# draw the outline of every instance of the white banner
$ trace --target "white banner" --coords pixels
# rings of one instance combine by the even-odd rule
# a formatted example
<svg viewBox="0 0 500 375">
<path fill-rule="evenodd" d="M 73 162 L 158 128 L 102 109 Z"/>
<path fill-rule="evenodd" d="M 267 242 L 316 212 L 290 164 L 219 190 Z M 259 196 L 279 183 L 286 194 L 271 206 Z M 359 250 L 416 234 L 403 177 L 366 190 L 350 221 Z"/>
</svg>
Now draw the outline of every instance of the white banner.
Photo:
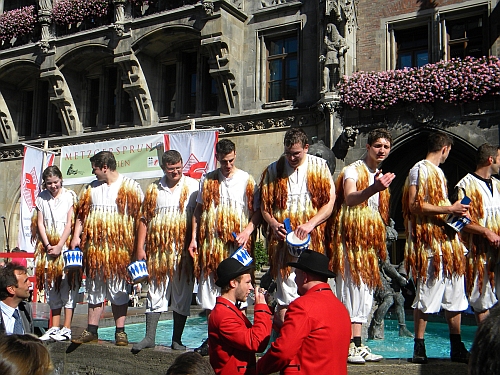
<svg viewBox="0 0 500 375">
<path fill-rule="evenodd" d="M 165 150 L 176 150 L 180 152 L 184 163 L 183 170 L 184 175 L 197 179 L 201 178 L 203 174 L 216 168 L 215 147 L 218 140 L 218 132 L 213 130 L 205 131 L 185 131 L 168 133 L 164 135 Z"/>
<path fill-rule="evenodd" d="M 18 247 L 30 253 L 34 253 L 34 244 L 31 243 L 31 220 L 35 207 L 35 200 L 39 193 L 42 182 L 42 175 L 44 168 L 44 152 L 36 148 L 25 146 L 24 151 L 23 167 L 21 179 L 21 189 L 20 216 L 18 240 Z M 53 164 L 54 158 L 54 154 L 49 154 L 45 165 L 49 166 Z"/>
</svg>

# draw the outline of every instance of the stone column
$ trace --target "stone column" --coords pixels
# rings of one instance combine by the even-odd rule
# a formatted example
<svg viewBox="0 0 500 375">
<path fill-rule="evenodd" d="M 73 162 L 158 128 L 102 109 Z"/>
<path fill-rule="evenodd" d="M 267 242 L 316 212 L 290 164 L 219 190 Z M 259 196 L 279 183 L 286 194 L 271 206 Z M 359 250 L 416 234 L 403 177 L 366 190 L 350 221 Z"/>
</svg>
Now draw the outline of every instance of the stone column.
<svg viewBox="0 0 500 375">
<path fill-rule="evenodd" d="M 125 17 L 125 5 L 127 1 L 128 0 L 113 0 L 115 21 L 114 26 L 118 36 L 123 36 L 125 28 L 124 29 Z"/>
<path fill-rule="evenodd" d="M 43 53 L 47 53 L 50 49 L 50 45 L 49 41 L 50 37 L 50 30 L 52 18 L 51 19 L 52 8 L 52 4 L 51 0 L 39 0 L 39 5 L 38 20 L 41 25 L 41 37 L 40 46 Z"/>
</svg>

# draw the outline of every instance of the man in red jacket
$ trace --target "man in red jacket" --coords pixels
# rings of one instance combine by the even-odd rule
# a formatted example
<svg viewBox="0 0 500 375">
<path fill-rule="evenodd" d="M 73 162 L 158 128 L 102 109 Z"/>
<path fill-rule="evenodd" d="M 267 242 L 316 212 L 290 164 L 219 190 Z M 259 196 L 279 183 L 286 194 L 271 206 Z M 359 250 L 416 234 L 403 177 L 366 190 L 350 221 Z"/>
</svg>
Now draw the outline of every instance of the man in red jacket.
<svg viewBox="0 0 500 375">
<path fill-rule="evenodd" d="M 254 289 L 251 282 L 250 267 L 244 265 L 234 258 L 228 258 L 221 262 L 217 269 L 217 280 L 215 284 L 221 288 L 221 296 L 216 298 L 216 304 L 209 318 L 208 329 L 209 339 L 208 337 L 210 362 L 216 374 L 224 375 L 241 374 L 254 375 L 256 371 L 256 364 L 255 353 L 264 351 L 269 341 L 272 323 L 272 314 L 266 302 L 263 290 L 255 289 L 254 326 L 235 304 L 246 301 L 249 294 Z"/>
<path fill-rule="evenodd" d="M 334 295 L 327 283 L 327 279 L 336 275 L 328 269 L 329 258 L 322 254 L 309 249 L 302 253 L 297 262 L 288 263 L 289 266 L 295 267 L 297 289 L 300 296 L 290 304 L 285 316 L 285 320 L 280 332 L 280 335 L 267 352 L 257 363 L 257 374 L 270 374 L 278 371 L 282 374 L 300 373 L 318 375 L 347 375 L 347 361 L 351 332 L 351 323 L 349 315 L 345 307 Z"/>
</svg>

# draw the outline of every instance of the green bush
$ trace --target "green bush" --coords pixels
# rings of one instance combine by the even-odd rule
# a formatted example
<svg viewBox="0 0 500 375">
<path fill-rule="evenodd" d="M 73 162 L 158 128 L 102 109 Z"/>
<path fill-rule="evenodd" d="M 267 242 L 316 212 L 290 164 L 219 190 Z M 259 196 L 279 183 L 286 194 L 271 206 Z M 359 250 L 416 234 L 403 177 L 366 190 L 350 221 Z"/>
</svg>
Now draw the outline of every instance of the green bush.
<svg viewBox="0 0 500 375">
<path fill-rule="evenodd" d="M 267 251 L 262 240 L 258 240 L 260 241 L 256 241 L 255 246 L 254 252 L 255 262 L 255 267 L 256 271 L 261 271 L 262 267 L 268 265 L 268 260 L 269 262 Z"/>
</svg>

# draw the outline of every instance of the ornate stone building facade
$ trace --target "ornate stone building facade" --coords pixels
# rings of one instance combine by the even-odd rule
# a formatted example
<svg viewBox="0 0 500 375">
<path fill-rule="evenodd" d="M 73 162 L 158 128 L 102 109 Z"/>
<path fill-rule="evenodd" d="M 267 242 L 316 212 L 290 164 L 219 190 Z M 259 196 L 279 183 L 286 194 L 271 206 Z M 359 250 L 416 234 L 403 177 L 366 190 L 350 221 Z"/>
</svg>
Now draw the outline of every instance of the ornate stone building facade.
<svg viewBox="0 0 500 375">
<path fill-rule="evenodd" d="M 23 143 L 41 146 L 46 140 L 50 149 L 57 151 L 61 146 L 151 134 L 161 131 L 188 129 L 194 121 L 198 128 L 222 127 L 221 137 L 229 137 L 237 144 L 239 167 L 250 172 L 258 180 L 262 169 L 281 154 L 283 131 L 292 126 L 300 126 L 334 150 L 338 169 L 363 155 L 366 131 L 376 126 L 388 126 L 396 138 L 393 157 L 389 157 L 384 168 L 394 170 L 401 178 L 422 153 L 420 143 L 427 128 L 443 128 L 457 135 L 462 152 L 449 164 L 458 171 L 470 170 L 471 161 L 465 160 L 482 141 L 498 142 L 499 101 L 493 98 L 462 106 L 433 105 L 395 108 L 383 111 L 351 109 L 341 103 L 337 88 L 340 77 L 361 70 L 385 70 L 431 62 L 460 54 L 471 54 L 498 55 L 498 7 L 495 0 L 393 1 L 309 0 L 0 0 L 0 24 L 9 26 L 0 31 L 0 192 L 0 213 L 6 217 L 11 248 L 16 245 Z M 0 230 L 0 247 L 5 248 L 5 234 Z M 478 24 L 486 39 L 477 39 Z M 415 144 L 417 151 L 409 152 Z M 144 188 L 150 181 L 141 182 Z"/>
</svg>

